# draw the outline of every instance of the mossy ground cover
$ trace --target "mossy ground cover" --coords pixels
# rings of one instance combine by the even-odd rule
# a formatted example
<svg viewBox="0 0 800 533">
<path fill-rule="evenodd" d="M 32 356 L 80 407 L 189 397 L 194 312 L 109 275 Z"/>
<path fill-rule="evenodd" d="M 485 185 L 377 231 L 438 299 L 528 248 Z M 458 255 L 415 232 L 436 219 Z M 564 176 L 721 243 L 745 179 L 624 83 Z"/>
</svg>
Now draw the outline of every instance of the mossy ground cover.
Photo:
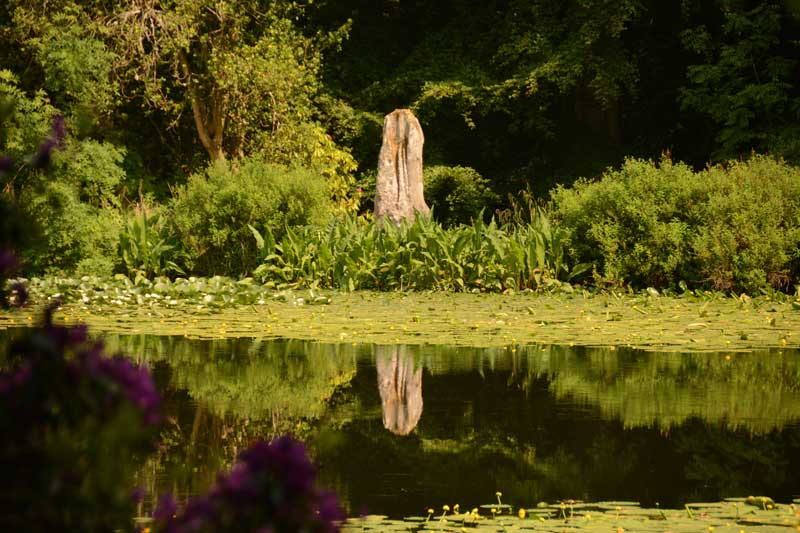
<svg viewBox="0 0 800 533">
<path fill-rule="evenodd" d="M 800 531 L 800 500 L 788 505 L 774 504 L 767 498 L 752 497 L 726 500 L 722 502 L 689 504 L 683 510 L 648 509 L 631 502 L 568 503 L 546 504 L 518 511 L 508 509 L 494 514 L 484 506 L 479 512 L 454 512 L 438 511 L 427 517 L 409 517 L 403 520 L 390 520 L 383 516 L 374 515 L 348 519 L 343 528 L 343 533 L 408 531 L 447 532 L 472 531 L 476 533 L 527 531 L 558 533 L 574 532 L 619 533 L 629 532 L 644 533 L 756 533 Z"/>
<path fill-rule="evenodd" d="M 150 282 L 136 286 L 128 281 L 87 278 L 80 280 L 35 280 L 30 283 L 32 305 L 22 310 L 0 312 L 0 329 L 34 323 L 40 314 L 38 309 L 60 297 L 63 303 L 55 318 L 63 323 L 87 323 L 94 331 L 127 334 L 181 335 L 197 338 L 247 337 L 300 339 L 333 342 L 393 344 L 433 344 L 480 347 L 549 344 L 596 346 L 629 346 L 658 351 L 701 351 L 746 350 L 770 347 L 800 347 L 800 303 L 786 296 L 735 297 L 712 293 L 688 293 L 678 296 L 666 296 L 646 291 L 636 294 L 611 292 L 591 293 L 584 292 L 489 294 L 434 292 L 364 292 L 274 291 L 252 282 L 216 278 Z"/>
</svg>

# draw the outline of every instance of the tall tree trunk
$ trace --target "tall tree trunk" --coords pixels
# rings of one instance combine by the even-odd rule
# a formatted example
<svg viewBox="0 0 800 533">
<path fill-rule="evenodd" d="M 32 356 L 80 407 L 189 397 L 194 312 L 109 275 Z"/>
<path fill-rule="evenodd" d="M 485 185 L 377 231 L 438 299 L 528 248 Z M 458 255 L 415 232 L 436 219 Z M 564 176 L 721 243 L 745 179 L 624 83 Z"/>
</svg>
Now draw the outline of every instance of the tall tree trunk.
<svg viewBox="0 0 800 533">
<path fill-rule="evenodd" d="M 227 103 L 227 97 L 219 94 L 216 90 L 212 92 L 211 115 L 209 121 L 207 108 L 199 94 L 191 76 L 191 70 L 185 54 L 182 50 L 179 54 L 179 59 L 186 81 L 194 120 L 197 132 L 201 142 L 212 161 L 218 161 L 226 159 L 222 144 Z"/>
</svg>

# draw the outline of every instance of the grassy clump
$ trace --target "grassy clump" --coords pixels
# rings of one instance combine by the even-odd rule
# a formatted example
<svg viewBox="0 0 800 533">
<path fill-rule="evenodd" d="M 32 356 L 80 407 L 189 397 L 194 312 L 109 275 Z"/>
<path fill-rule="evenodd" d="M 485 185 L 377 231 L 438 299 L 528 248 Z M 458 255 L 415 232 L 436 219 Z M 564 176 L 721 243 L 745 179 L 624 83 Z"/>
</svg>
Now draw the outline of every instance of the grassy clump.
<svg viewBox="0 0 800 533">
<path fill-rule="evenodd" d="M 619 170 L 608 171 L 597 181 L 580 180 L 570 189 L 560 187 L 553 192 L 554 215 L 569 234 L 571 254 L 576 260 L 594 263 L 602 278 L 641 287 L 690 286 L 739 291 L 755 292 L 769 287 L 786 288 L 797 275 L 797 251 L 800 240 L 800 170 L 770 157 L 756 156 L 745 162 L 735 162 L 694 172 L 687 165 L 664 159 L 657 163 L 629 158 Z"/>
<path fill-rule="evenodd" d="M 479 216 L 471 225 L 447 229 L 426 217 L 395 227 L 389 224 L 378 225 L 359 219 L 340 221 L 324 227 L 287 228 L 282 238 L 277 238 L 268 230 L 264 235 L 254 232 L 264 260 L 254 273 L 254 277 L 271 286 L 282 287 L 323 287 L 350 290 L 405 290 L 502 291 L 527 289 L 540 290 L 559 286 L 579 273 L 579 269 L 569 267 L 565 261 L 564 232 L 551 226 L 547 217 L 540 212 L 531 223 L 521 226 L 500 227 L 494 220 L 485 225 Z"/>
</svg>

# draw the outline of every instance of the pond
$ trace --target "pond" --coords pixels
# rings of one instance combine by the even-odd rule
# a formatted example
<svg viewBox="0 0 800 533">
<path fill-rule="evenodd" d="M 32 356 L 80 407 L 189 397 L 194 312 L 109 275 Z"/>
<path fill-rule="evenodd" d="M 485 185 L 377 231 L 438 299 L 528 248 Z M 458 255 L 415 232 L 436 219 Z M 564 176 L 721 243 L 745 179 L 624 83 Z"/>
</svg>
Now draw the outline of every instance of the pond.
<svg viewBox="0 0 800 533">
<path fill-rule="evenodd" d="M 218 470 L 230 465 L 237 452 L 253 439 L 291 432 L 307 441 L 317 462 L 322 485 L 337 490 L 350 515 L 365 511 L 399 517 L 424 514 L 426 508 L 458 503 L 463 507 L 496 502 L 494 493 L 501 490 L 503 502 L 524 507 L 564 499 L 591 501 L 632 500 L 649 506 L 678 507 L 685 503 L 759 494 L 787 503 L 800 495 L 800 351 L 770 350 L 751 352 L 662 353 L 619 348 L 589 348 L 542 345 L 479 349 L 436 346 L 344 344 L 248 339 L 193 340 L 177 336 L 107 335 L 106 344 L 151 367 L 163 393 L 169 422 L 163 447 L 141 469 L 138 482 L 154 496 L 167 489 L 182 497 L 205 490 Z"/>
</svg>

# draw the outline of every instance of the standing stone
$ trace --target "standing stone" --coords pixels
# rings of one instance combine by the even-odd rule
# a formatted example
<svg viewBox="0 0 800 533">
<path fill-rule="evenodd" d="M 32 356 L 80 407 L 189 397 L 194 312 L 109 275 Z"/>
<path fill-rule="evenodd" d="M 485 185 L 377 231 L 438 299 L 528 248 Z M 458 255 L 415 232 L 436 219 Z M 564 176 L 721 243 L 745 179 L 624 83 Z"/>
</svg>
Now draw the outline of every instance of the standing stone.
<svg viewBox="0 0 800 533">
<path fill-rule="evenodd" d="M 422 389 L 422 367 L 415 368 L 413 356 L 407 352 L 407 346 L 376 346 L 376 365 L 378 376 L 378 384 L 382 407 L 383 423 L 385 428 L 396 435 L 408 435 L 416 426 L 421 416 L 423 408 Z"/>
<path fill-rule="evenodd" d="M 427 216 L 429 209 L 423 197 L 423 152 L 424 137 L 420 124 L 416 117 L 407 109 L 398 109 L 385 116 L 383 130 L 383 140 L 379 157 L 374 214 L 377 222 L 387 218 L 397 225 L 404 219 L 413 219 L 416 211 Z"/>
</svg>

